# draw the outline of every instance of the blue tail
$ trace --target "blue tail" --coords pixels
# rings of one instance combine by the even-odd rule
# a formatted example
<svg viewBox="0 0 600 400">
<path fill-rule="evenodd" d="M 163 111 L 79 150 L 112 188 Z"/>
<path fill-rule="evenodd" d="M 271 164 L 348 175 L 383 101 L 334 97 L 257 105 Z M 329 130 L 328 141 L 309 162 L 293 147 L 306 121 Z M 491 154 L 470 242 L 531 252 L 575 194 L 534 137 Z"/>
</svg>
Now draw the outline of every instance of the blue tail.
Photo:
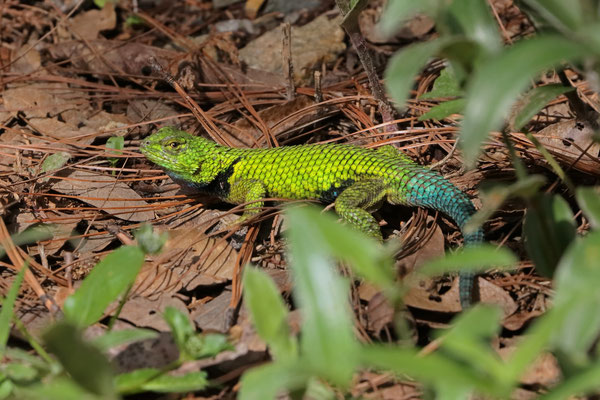
<svg viewBox="0 0 600 400">
<path fill-rule="evenodd" d="M 465 246 L 477 244 L 483 241 L 484 236 L 482 228 L 465 235 L 464 228 L 468 220 L 477 211 L 466 194 L 436 172 L 428 170 L 415 171 L 415 173 L 406 184 L 408 195 L 407 204 L 430 208 L 442 212 L 455 221 L 463 233 Z M 465 309 L 472 306 L 476 274 L 472 272 L 459 272 L 459 295 L 461 307 Z"/>
</svg>

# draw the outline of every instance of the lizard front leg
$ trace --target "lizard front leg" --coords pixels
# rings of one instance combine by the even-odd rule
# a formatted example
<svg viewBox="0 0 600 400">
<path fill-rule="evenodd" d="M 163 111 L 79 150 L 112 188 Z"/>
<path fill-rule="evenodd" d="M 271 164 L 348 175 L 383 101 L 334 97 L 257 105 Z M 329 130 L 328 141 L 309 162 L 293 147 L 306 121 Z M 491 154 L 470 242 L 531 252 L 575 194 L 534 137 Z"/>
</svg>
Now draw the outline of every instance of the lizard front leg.
<svg viewBox="0 0 600 400">
<path fill-rule="evenodd" d="M 367 210 L 375 208 L 379 205 L 387 194 L 384 183 L 379 180 L 365 180 L 354 183 L 343 191 L 337 198 L 335 202 L 335 209 L 339 216 L 346 222 L 353 226 L 357 229 L 382 242 L 383 240 L 380 228 L 376 220 Z"/>
<path fill-rule="evenodd" d="M 266 189 L 264 185 L 260 180 L 252 179 L 242 179 L 232 184 L 229 195 L 226 200 L 232 203 L 238 204 L 249 203 L 244 206 L 244 210 L 243 215 L 234 223 L 238 224 L 242 223 L 261 212 L 263 208 L 264 204 L 263 200 L 266 195 Z"/>
</svg>

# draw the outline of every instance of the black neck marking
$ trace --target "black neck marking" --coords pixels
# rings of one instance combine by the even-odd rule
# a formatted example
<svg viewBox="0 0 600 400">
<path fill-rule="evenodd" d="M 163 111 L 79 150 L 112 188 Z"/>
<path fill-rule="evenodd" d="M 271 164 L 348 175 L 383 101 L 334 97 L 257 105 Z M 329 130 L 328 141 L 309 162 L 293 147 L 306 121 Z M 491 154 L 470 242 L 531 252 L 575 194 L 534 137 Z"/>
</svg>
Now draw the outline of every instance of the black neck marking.
<svg viewBox="0 0 600 400">
<path fill-rule="evenodd" d="M 228 197 L 230 190 L 230 185 L 228 181 L 234 171 L 234 166 L 241 160 L 238 158 L 233 161 L 227 168 L 220 172 L 210 181 L 205 183 L 193 182 L 183 179 L 181 176 L 174 172 L 166 170 L 167 175 L 175 182 L 181 186 L 198 192 L 222 198 Z"/>
</svg>

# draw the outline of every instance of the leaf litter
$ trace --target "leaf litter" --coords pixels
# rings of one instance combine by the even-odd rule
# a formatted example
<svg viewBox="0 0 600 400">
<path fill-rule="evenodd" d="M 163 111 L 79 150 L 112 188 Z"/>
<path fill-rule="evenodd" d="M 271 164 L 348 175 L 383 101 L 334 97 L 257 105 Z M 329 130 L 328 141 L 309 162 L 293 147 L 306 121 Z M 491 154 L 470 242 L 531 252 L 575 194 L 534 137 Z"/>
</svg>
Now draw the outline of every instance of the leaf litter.
<svg viewBox="0 0 600 400">
<path fill-rule="evenodd" d="M 238 248 L 218 220 L 234 219 L 221 203 L 187 194 L 137 154 L 140 140 L 158 127 L 176 124 L 196 133 L 199 125 L 183 99 L 149 71 L 150 59 L 155 59 L 183 86 L 221 131 L 223 144 L 261 148 L 274 141 L 284 144 L 330 141 L 369 145 L 385 144 L 376 127 L 381 122 L 358 59 L 340 27 L 335 9 L 288 10 L 286 17 L 296 21 L 292 30 L 292 58 L 298 95 L 292 100 L 282 96 L 288 83 L 282 75 L 283 61 L 264 49 L 281 47 L 281 15 L 263 15 L 247 20 L 242 3 L 216 9 L 181 1 L 162 10 L 144 9 L 144 25 L 124 24 L 128 9 L 110 2 L 103 8 L 80 8 L 69 19 L 35 1 L 26 9 L 13 0 L 0 9 L 0 131 L 0 196 L 2 216 L 14 236 L 36 226 L 45 226 L 52 238 L 21 246 L 23 255 L 30 255 L 36 284 L 28 280 L 17 301 L 17 314 L 34 335 L 53 318 L 43 303 L 40 288 L 60 305 L 105 253 L 124 241 L 120 235 L 147 221 L 170 232 L 170 240 L 162 254 L 148 257 L 119 316 L 116 329 L 133 326 L 168 331 L 160 313 L 169 305 L 183 311 L 199 330 L 227 332 L 235 341 L 236 348 L 209 361 L 220 368 L 213 378 L 226 375 L 230 394 L 240 370 L 269 356 L 253 330 L 244 306 L 235 319 L 235 310 L 240 300 L 237 284 L 241 267 L 250 260 L 269 271 L 287 299 L 291 290 L 283 244 L 272 223 L 272 214 L 266 213 L 261 232 L 249 233 Z M 418 117 L 435 105 L 429 98 L 410 102 L 400 133 L 393 139 L 414 159 L 427 166 L 442 160 L 439 170 L 472 196 L 483 178 L 501 181 L 513 178 L 507 151 L 498 136 L 493 134 L 477 169 L 458 177 L 460 154 L 444 159 L 452 151 L 457 129 L 451 116 L 439 121 L 418 121 Z M 461 242 L 455 226 L 444 217 L 431 212 L 393 207 L 378 213 L 385 233 L 404 243 L 396 265 L 404 274 Z M 529 124 L 536 138 L 563 166 L 583 173 L 581 180 L 599 179 L 600 153 L 592 128 L 570 118 L 562 96 Z M 479 280 L 483 301 L 499 305 L 504 311 L 503 327 L 518 339 L 521 328 L 548 309 L 551 281 L 535 275 L 524 255 L 517 274 L 492 273 Z M 436 280 L 415 280 L 405 300 L 420 330 L 445 326 L 458 308 L 456 280 L 448 277 Z M 393 313 L 375 287 L 356 281 L 354 303 L 363 338 L 394 339 Z M 122 372 L 136 367 L 164 366 L 177 357 L 171 336 L 163 332 L 158 338 L 132 344 L 112 357 Z M 374 30 L 381 8 L 376 3 L 364 12 L 359 22 L 374 52 L 383 60 L 403 41 L 428 38 L 432 23 L 420 15 L 394 40 L 384 42 Z M 484 225 L 492 242 L 505 244 L 523 255 L 517 225 L 523 218 L 523 206 L 508 201 Z M 401 396 L 421 396 L 417 385 L 366 371 L 358 378 L 353 392 L 366 398 L 397 398 Z M 523 132 L 510 133 L 528 166 L 549 175 L 550 165 Z M 529 386 L 550 385 L 558 380 L 551 355 L 543 357 L 523 382 Z M 507 4 L 499 5 L 508 33 L 528 34 L 521 15 Z M 441 68 L 434 62 L 419 76 L 416 97 L 430 89 Z M 124 136 L 126 149 L 113 166 L 105 141 L 112 136 Z M 15 265 L 0 265 L 0 294 L 5 295 L 14 277 Z M 501 337 L 500 355 L 512 346 L 508 337 Z M 231 20 L 232 16 L 243 22 L 216 29 L 217 23 Z M 204 368 L 208 363 L 195 362 L 184 368 Z M 316 72 L 323 74 L 320 86 L 313 83 Z M 543 83 L 556 83 L 556 77 L 543 77 Z"/>
</svg>

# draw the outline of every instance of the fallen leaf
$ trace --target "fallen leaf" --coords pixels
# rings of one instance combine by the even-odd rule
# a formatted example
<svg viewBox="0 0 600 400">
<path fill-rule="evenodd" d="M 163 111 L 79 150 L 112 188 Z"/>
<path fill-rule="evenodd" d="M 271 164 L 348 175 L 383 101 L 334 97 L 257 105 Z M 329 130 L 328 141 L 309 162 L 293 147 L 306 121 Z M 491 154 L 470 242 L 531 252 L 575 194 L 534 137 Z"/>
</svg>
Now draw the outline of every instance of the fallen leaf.
<svg viewBox="0 0 600 400">
<path fill-rule="evenodd" d="M 458 278 L 455 278 L 449 291 L 441 295 L 432 296 L 431 290 L 427 290 L 432 286 L 428 278 L 412 278 L 416 281 L 410 288 L 404 299 L 405 304 L 413 307 L 431 311 L 456 313 L 462 311 L 459 300 L 458 291 Z M 503 314 L 505 318 L 511 315 L 516 311 L 518 306 L 506 291 L 483 278 L 479 277 L 477 282 L 479 287 L 480 300 L 482 303 L 498 305 L 503 309 Z"/>
<path fill-rule="evenodd" d="M 107 2 L 102 9 L 94 9 L 80 13 L 68 21 L 69 27 L 74 33 L 77 39 L 88 40 L 96 39 L 101 31 L 114 29 L 116 25 L 116 19 L 115 6 L 113 2 Z"/>
<path fill-rule="evenodd" d="M 204 304 L 200 305 L 191 312 L 191 317 L 194 321 L 198 329 L 225 333 L 229 329 L 228 322 L 228 311 L 232 295 L 230 290 L 225 290 L 215 298 Z"/>
<path fill-rule="evenodd" d="M 149 208 L 149 206 L 138 193 L 129 187 L 126 183 L 118 181 L 116 177 L 105 175 L 95 172 L 80 170 L 74 170 L 66 176 L 62 178 L 52 185 L 52 189 L 60 193 L 73 196 L 77 196 L 79 200 L 92 205 L 105 212 L 123 220 L 132 221 L 149 221 L 155 218 L 153 211 L 147 210 L 136 211 L 137 208 Z"/>
<path fill-rule="evenodd" d="M 596 130 L 588 123 L 574 120 L 566 120 L 548 126 L 533 136 L 551 153 L 566 165 L 573 165 L 573 167 L 584 172 L 595 173 L 600 169 L 600 143 L 592 141 Z M 588 151 L 582 155 L 584 150 Z"/>
<path fill-rule="evenodd" d="M 346 49 L 344 42 L 344 32 L 340 26 L 342 19 L 341 15 L 330 20 L 326 15 L 322 15 L 302 27 L 292 29 L 291 50 L 294 67 L 294 80 L 298 82 L 311 77 L 310 73 L 318 63 L 334 61 L 336 56 Z M 252 68 L 260 69 L 277 74 L 281 74 L 283 69 L 282 52 L 282 43 L 283 33 L 280 27 L 264 34 L 251 42 L 239 51 L 239 58 Z"/>
<path fill-rule="evenodd" d="M 184 301 L 170 296 L 162 296 L 156 300 L 152 300 L 139 296 L 128 299 L 125 303 L 119 315 L 120 319 L 125 320 L 133 324 L 137 327 L 142 327 L 151 328 L 160 331 L 169 331 L 170 329 L 168 325 L 165 321 L 162 314 L 166 307 L 174 307 L 186 315 L 190 315 Z"/>
</svg>

